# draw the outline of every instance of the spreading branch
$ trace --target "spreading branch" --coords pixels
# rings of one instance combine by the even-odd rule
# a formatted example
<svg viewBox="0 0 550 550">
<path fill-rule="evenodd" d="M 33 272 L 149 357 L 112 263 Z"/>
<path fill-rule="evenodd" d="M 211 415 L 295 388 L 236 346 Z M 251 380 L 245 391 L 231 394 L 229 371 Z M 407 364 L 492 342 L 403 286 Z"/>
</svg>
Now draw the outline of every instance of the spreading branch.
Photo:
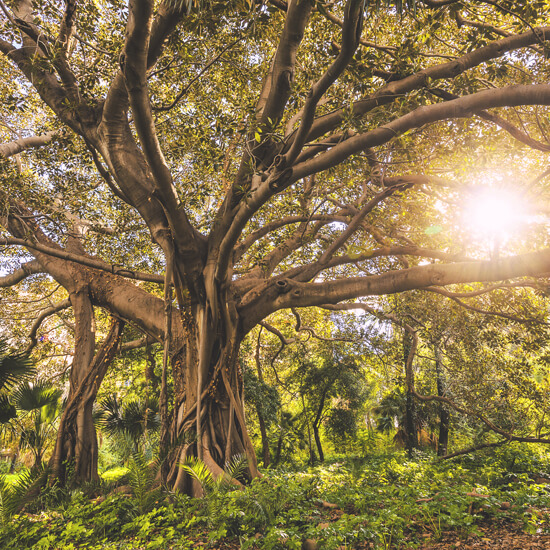
<svg viewBox="0 0 550 550">
<path fill-rule="evenodd" d="M 10 287 L 15 285 L 23 280 L 28 277 L 34 274 L 43 273 L 43 269 L 42 268 L 37 260 L 33 260 L 22 265 L 19 269 L 8 275 L 0 277 L 0 288 L 4 287 Z"/>
<path fill-rule="evenodd" d="M 68 252 L 59 248 L 55 248 L 27 239 L 12 237 L 0 237 L 0 245 L 9 245 L 22 246 L 26 248 L 40 252 L 44 254 L 75 263 L 131 279 L 146 281 L 163 284 L 165 279 L 161 276 L 132 270 L 115 264 L 109 264 L 100 260 L 93 259 L 89 257 Z"/>
<path fill-rule="evenodd" d="M 45 319 L 61 311 L 71 307 L 71 303 L 69 299 L 65 299 L 57 304 L 47 308 L 41 312 L 32 325 L 29 334 L 30 343 L 25 350 L 25 353 L 29 354 L 37 344 L 37 335 L 38 331 L 42 324 Z"/>
</svg>

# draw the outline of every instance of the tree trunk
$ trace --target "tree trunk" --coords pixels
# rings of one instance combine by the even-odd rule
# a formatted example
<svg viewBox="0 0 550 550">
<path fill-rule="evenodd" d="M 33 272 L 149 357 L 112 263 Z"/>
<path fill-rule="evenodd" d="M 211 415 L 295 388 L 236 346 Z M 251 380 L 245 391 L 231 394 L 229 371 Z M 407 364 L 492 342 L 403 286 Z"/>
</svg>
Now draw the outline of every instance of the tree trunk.
<svg viewBox="0 0 550 550">
<path fill-rule="evenodd" d="M 93 355 L 95 340 L 93 325 L 93 310 L 88 295 L 83 292 L 71 296 L 76 319 L 75 356 L 71 371 L 69 397 L 61 418 L 53 454 L 50 461 L 51 474 L 50 480 L 66 484 L 69 480 L 76 483 L 100 479 L 97 471 L 98 455 L 98 443 L 92 416 L 93 404 L 108 367 L 114 358 L 122 333 L 124 323 L 119 320 L 114 320 L 107 337 L 97 353 Z"/>
<path fill-rule="evenodd" d="M 437 452 L 438 456 L 445 456 L 448 451 L 449 428 L 450 424 L 450 413 L 443 403 L 440 403 L 439 408 L 439 431 Z M 442 397 L 445 396 L 445 385 L 444 376 L 442 370 L 442 359 L 440 350 L 436 347 L 435 351 L 436 363 L 436 375 L 438 396 Z"/>
<path fill-rule="evenodd" d="M 260 406 L 258 403 L 255 410 L 257 412 L 262 444 L 262 452 L 263 466 L 268 467 L 271 461 L 269 442 L 265 420 Z M 264 382 L 260 353 L 261 343 L 261 335 L 263 327 L 260 327 L 256 347 L 255 356 L 255 360 L 258 378 L 258 379 L 262 385 Z"/>
<path fill-rule="evenodd" d="M 318 425 L 314 423 L 313 425 L 313 429 L 314 437 L 319 457 L 319 460 L 322 464 L 324 461 L 324 454 L 320 437 L 319 431 L 319 427 Z"/>
<path fill-rule="evenodd" d="M 416 423 L 416 410 L 413 392 L 414 388 L 414 374 L 411 353 L 414 353 L 411 334 L 406 330 L 403 335 L 403 347 L 406 376 L 406 384 L 407 388 L 406 399 L 405 427 L 406 439 L 406 448 L 409 457 L 412 457 L 413 450 L 418 448 L 418 437 Z"/>
<path fill-rule="evenodd" d="M 257 406 L 256 409 L 258 417 L 262 445 L 262 455 L 263 467 L 269 466 L 271 459 L 269 444 L 269 441 L 267 433 L 266 424 L 261 410 L 259 406 Z"/>
<path fill-rule="evenodd" d="M 242 379 L 238 361 L 238 353 L 242 339 L 236 319 L 224 319 L 223 330 L 216 330 L 206 307 L 198 307 L 193 311 L 182 312 L 185 340 L 181 348 L 172 354 L 172 370 L 174 377 L 174 409 L 171 425 L 171 449 L 163 449 L 169 456 L 167 474 L 164 479 L 170 487 L 191 494 L 200 494 L 201 490 L 178 465 L 190 457 L 198 457 L 203 461 L 215 477 L 221 475 L 225 466 L 236 456 L 247 457 L 247 476 L 251 478 L 258 476 L 255 452 L 247 432 L 245 422 Z"/>
<path fill-rule="evenodd" d="M 323 392 L 317 410 L 316 416 L 312 425 L 314 434 L 314 436 L 319 456 L 320 463 L 324 462 L 324 454 L 322 446 L 319 432 L 319 428 L 321 421 L 322 416 L 325 405 L 328 388 Z M 332 383 L 329 383 L 329 387 L 334 382 L 332 379 Z"/>
<path fill-rule="evenodd" d="M 278 438 L 276 448 L 274 460 L 274 466 L 277 467 L 279 463 L 281 458 L 283 439 L 283 434 L 282 429 L 281 431 Z"/>
</svg>

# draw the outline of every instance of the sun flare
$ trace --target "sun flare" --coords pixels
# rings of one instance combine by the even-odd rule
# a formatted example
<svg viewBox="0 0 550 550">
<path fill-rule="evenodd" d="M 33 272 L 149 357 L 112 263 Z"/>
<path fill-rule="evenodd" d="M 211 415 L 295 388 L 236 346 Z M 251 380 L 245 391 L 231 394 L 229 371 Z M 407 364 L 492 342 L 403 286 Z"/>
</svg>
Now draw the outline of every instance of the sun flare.
<svg viewBox="0 0 550 550">
<path fill-rule="evenodd" d="M 473 193 L 464 206 L 464 220 L 468 230 L 480 237 L 487 237 L 502 240 L 519 231 L 526 222 L 529 214 L 527 204 L 523 196 L 508 190 L 493 188 L 483 188 Z"/>
</svg>

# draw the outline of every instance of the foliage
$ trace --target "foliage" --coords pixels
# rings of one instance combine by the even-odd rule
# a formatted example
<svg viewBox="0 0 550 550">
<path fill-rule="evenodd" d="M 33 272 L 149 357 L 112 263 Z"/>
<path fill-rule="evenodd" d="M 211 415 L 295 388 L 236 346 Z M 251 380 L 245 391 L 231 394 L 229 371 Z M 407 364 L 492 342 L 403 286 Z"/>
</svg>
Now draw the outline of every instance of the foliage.
<svg viewBox="0 0 550 550">
<path fill-rule="evenodd" d="M 37 516 L 16 515 L 0 529 L 0 545 L 7 550 L 29 548 L 51 549 L 88 548 L 188 548 L 199 542 L 219 546 L 225 543 L 238 543 L 243 548 L 273 549 L 298 547 L 305 538 L 317 540 L 322 548 L 335 549 L 343 545 L 352 547 L 371 542 L 375 548 L 386 548 L 390 540 L 395 547 L 412 547 L 427 540 L 437 541 L 444 532 L 453 531 L 463 535 L 476 532 L 490 521 L 504 519 L 518 523 L 528 531 L 550 532 L 550 524 L 545 514 L 532 512 L 550 505 L 550 497 L 544 486 L 533 482 L 533 471 L 519 471 L 519 467 L 548 466 L 550 458 L 546 449 L 527 449 L 510 445 L 491 454 L 480 453 L 476 458 L 433 463 L 429 454 L 416 461 L 407 460 L 402 453 L 372 454 L 367 458 L 344 459 L 321 466 L 297 471 L 271 470 L 245 487 L 237 488 L 231 483 L 215 484 L 200 463 L 189 464 L 189 473 L 194 472 L 208 490 L 202 499 L 159 494 L 145 506 L 135 491 L 133 498 L 115 494 L 92 499 L 81 491 L 73 492 L 69 501 L 60 506 L 51 505 Z M 137 457 L 134 466 L 143 480 L 133 486 L 136 491 L 146 477 L 146 467 Z M 514 461 L 518 471 L 511 472 L 505 468 Z"/>
<path fill-rule="evenodd" d="M 4 528 L 10 522 L 12 517 L 26 505 L 32 498 L 29 494 L 38 479 L 44 475 L 44 471 L 38 470 L 23 470 L 13 483 L 8 482 L 5 475 L 0 475 L 0 518 L 1 524 Z"/>
<path fill-rule="evenodd" d="M 10 351 L 8 343 L 6 339 L 0 338 L 0 389 L 9 389 L 26 378 L 31 377 L 35 371 L 32 361 L 28 354 Z"/>
<path fill-rule="evenodd" d="M 148 462 L 143 454 L 139 452 L 134 452 L 129 463 L 128 479 L 136 504 L 138 513 L 143 514 L 150 510 L 156 500 L 157 502 L 160 495 L 160 487 L 154 487 L 156 473 L 158 469 L 155 465 Z"/>
<path fill-rule="evenodd" d="M 160 429 L 160 419 L 158 409 L 158 401 L 157 397 L 143 398 L 132 398 L 125 401 L 122 406 L 116 394 L 112 394 L 100 401 L 97 408 L 98 425 L 105 434 L 117 438 L 120 444 L 121 437 L 127 437 L 133 442 L 134 452 L 139 451 L 148 432 L 155 433 Z"/>
<path fill-rule="evenodd" d="M 217 493 L 225 491 L 236 484 L 240 484 L 239 480 L 241 479 L 246 469 L 247 464 L 247 460 L 245 456 L 235 455 L 226 465 L 221 475 L 214 477 L 205 463 L 201 460 L 194 457 L 187 458 L 180 466 L 184 471 L 200 484 L 205 493 Z"/>
</svg>

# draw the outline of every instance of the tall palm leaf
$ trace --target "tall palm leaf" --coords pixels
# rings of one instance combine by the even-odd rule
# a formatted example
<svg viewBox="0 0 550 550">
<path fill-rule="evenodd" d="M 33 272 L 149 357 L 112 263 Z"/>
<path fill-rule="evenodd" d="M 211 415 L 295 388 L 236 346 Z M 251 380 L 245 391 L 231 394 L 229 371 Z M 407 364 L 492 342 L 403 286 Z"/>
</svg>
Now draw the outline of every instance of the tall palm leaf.
<svg viewBox="0 0 550 550">
<path fill-rule="evenodd" d="M 10 401 L 9 396 L 5 394 L 0 394 L 0 424 L 4 424 L 8 422 L 17 416 L 16 408 Z"/>
<path fill-rule="evenodd" d="M 0 339 L 0 389 L 4 388 L 8 389 L 12 387 L 22 380 L 28 379 L 34 375 L 35 371 L 32 365 L 32 361 L 28 355 L 11 351 L 5 339 Z"/>
<path fill-rule="evenodd" d="M 27 381 L 19 385 L 12 393 L 12 400 L 18 410 L 29 412 L 42 409 L 43 416 L 51 416 L 51 408 L 57 408 L 63 391 L 54 386 L 48 381 L 40 379 L 32 383 Z"/>
</svg>

